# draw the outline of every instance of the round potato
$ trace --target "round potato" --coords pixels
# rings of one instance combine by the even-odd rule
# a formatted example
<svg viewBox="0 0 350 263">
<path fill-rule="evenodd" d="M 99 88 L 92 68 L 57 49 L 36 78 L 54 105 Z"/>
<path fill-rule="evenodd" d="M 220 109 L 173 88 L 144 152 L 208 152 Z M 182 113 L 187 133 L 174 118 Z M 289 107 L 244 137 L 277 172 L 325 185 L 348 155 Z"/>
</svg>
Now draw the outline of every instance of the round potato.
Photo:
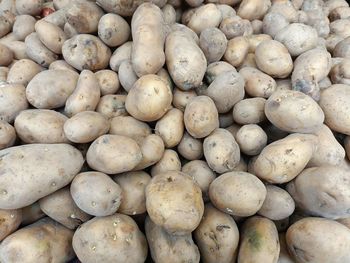
<svg viewBox="0 0 350 263">
<path fill-rule="evenodd" d="M 0 86 L 0 120 L 12 123 L 13 121 L 20 112 L 28 108 L 28 102 L 26 98 L 26 90 L 24 86 L 20 84 L 10 84 L 2 83 Z"/>
<path fill-rule="evenodd" d="M 178 152 L 180 155 L 188 160 L 194 160 L 201 159 L 203 155 L 203 144 L 201 140 L 199 139 L 194 138 L 186 132 L 185 132 L 177 148 Z"/>
<path fill-rule="evenodd" d="M 208 63 L 219 61 L 224 54 L 226 49 L 227 44 L 227 40 L 225 35 L 218 28 L 212 27 L 211 28 L 207 28 L 202 31 L 200 35 L 199 44 L 203 52 L 206 57 Z"/>
<path fill-rule="evenodd" d="M 15 144 L 16 138 L 16 132 L 13 126 L 8 123 L 8 122 L 0 120 L 0 150 L 10 147 Z"/>
<path fill-rule="evenodd" d="M 220 11 L 216 6 L 215 4 L 211 3 L 200 6 L 196 9 L 194 13 L 191 17 L 187 25 L 190 28 L 196 33 L 199 35 L 201 34 L 203 30 L 210 28 L 215 28 L 219 26 L 222 19 L 222 15 Z M 207 18 L 210 17 L 210 19 Z"/>
<path fill-rule="evenodd" d="M 43 68 L 41 66 L 29 59 L 21 59 L 12 64 L 7 76 L 7 82 L 11 84 L 21 84 L 25 86 L 30 82 L 32 78 L 40 72 L 41 72 Z"/>
<path fill-rule="evenodd" d="M 250 20 L 250 21 L 256 19 L 260 19 L 266 14 L 268 10 L 271 6 L 271 1 L 269 0 L 263 0 L 259 1 L 251 0 L 244 0 L 240 3 L 239 7 L 237 11 L 237 15 L 238 15 L 242 18 Z"/>
<path fill-rule="evenodd" d="M 249 43 L 246 37 L 242 36 L 238 36 L 233 38 L 228 41 L 226 50 L 224 54 L 224 59 L 233 66 L 235 67 L 239 67 L 244 61 L 248 53 L 249 49 Z"/>
<path fill-rule="evenodd" d="M 220 25 L 220 29 L 225 35 L 228 40 L 241 36 L 247 36 L 252 34 L 253 33 L 253 29 L 251 24 L 249 20 L 243 19 L 240 17 L 236 15 L 235 15 L 223 19 Z"/>
<path fill-rule="evenodd" d="M 98 81 L 100 89 L 100 92 L 102 96 L 109 94 L 114 94 L 119 90 L 120 86 L 119 78 L 117 73 L 111 70 L 106 69 L 108 70 L 101 70 L 95 73 L 95 75 Z"/>
<path fill-rule="evenodd" d="M 256 124 L 264 121 L 266 118 L 264 110 L 266 99 L 256 97 L 258 98 L 250 98 L 242 100 L 233 106 L 233 119 L 236 123 L 244 125 L 245 124 Z"/>
<path fill-rule="evenodd" d="M 157 176 L 155 175 L 165 173 L 168 171 L 181 171 L 181 162 L 178 155 L 175 151 L 170 149 L 166 149 L 161 159 L 152 167 L 151 172 L 152 177 Z"/>
<path fill-rule="evenodd" d="M 184 91 L 178 88 L 175 88 L 173 92 L 173 102 L 172 102 L 174 106 L 175 107 L 180 110 L 183 111 L 184 111 L 188 103 L 192 98 L 197 96 L 196 92 L 193 90 Z"/>
<path fill-rule="evenodd" d="M 238 131 L 235 137 L 236 140 L 242 153 L 246 154 L 247 155 L 256 155 L 260 153 L 265 147 L 267 143 L 267 136 L 264 130 L 259 126 L 255 124 L 249 124 L 241 127 Z"/>
<path fill-rule="evenodd" d="M 146 188 L 146 202 L 147 212 L 154 223 L 164 228 L 169 234 L 182 235 L 192 232 L 199 224 L 204 212 L 204 205 L 201 190 L 197 184 L 187 175 L 178 171 L 169 171 L 155 175 Z"/>
<path fill-rule="evenodd" d="M 22 219 L 22 211 L 21 209 L 13 210 L 6 210 L 0 209 L 0 219 L 1 223 L 0 232 L 0 241 L 1 241 L 5 238 L 12 233 L 17 230 L 17 229 L 21 223 Z"/>
<path fill-rule="evenodd" d="M 103 16 L 102 16 L 98 24 L 98 34 L 101 40 L 106 44 L 111 47 L 114 47 L 119 46 L 126 42 L 129 38 L 130 34 L 130 27 L 128 23 L 120 16 L 116 14 L 107 14 Z"/>
<path fill-rule="evenodd" d="M 109 94 L 101 97 L 99 102 L 96 108 L 96 111 L 100 113 L 109 119 L 114 118 L 112 117 L 124 116 L 128 115 L 125 107 L 126 95 L 115 95 Z"/>
</svg>

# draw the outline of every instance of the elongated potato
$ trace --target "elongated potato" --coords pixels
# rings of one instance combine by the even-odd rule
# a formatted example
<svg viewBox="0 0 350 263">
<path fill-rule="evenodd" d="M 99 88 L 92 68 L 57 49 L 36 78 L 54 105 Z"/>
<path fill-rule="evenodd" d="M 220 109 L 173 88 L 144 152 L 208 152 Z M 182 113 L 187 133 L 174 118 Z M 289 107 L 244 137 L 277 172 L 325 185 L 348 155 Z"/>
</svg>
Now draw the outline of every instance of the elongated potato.
<svg viewBox="0 0 350 263">
<path fill-rule="evenodd" d="M 17 229 L 21 223 L 22 219 L 22 211 L 21 209 L 13 210 L 6 210 L 0 209 L 0 219 L 1 223 L 0 230 L 0 241 L 1 241 L 5 238 L 12 233 L 17 230 Z"/>
<path fill-rule="evenodd" d="M 66 36 L 62 29 L 55 25 L 50 23 L 43 20 L 39 20 L 35 25 L 35 29 L 38 36 L 41 42 L 49 49 L 53 52 L 57 54 L 61 54 L 62 52 L 62 48 L 63 44 L 66 40 Z"/>
<path fill-rule="evenodd" d="M 21 112 L 16 118 L 14 124 L 17 134 L 22 141 L 26 143 L 67 143 L 68 141 L 63 131 L 63 126 L 68 118 L 64 115 L 58 112 L 52 110 L 30 109 Z"/>
<path fill-rule="evenodd" d="M 177 148 L 178 152 L 180 155 L 188 160 L 197 160 L 203 157 L 203 144 L 201 140 L 199 139 L 194 138 L 186 132 L 185 132 Z"/>
<path fill-rule="evenodd" d="M 0 205 L 0 209 L 15 209 L 24 207 L 33 203 L 39 199 L 63 187 L 68 184 L 80 170 L 84 161 L 81 153 L 73 147 L 67 144 L 32 144 L 13 147 L 6 149 L 0 151 L 2 163 L 1 169 L 2 173 L 0 180 L 1 190 Z M 18 187 L 18 185 L 24 185 L 27 187 Z"/>
<path fill-rule="evenodd" d="M 109 95 L 102 96 L 97 106 L 96 111 L 104 115 L 108 119 L 119 116 L 124 116 L 128 115 L 125 107 L 126 95 L 117 95 L 107 94 Z"/>
<path fill-rule="evenodd" d="M 16 137 L 16 132 L 13 126 L 11 126 L 8 122 L 0 120 L 0 150 L 10 147 L 15 143 Z"/>
<path fill-rule="evenodd" d="M 0 86 L 0 120 L 5 121 L 11 123 L 20 112 L 28 108 L 28 102 L 26 98 L 26 90 L 24 86 L 19 84 L 8 84 L 2 83 Z"/>
<path fill-rule="evenodd" d="M 152 177 L 157 176 L 155 175 L 160 174 L 164 173 L 168 171 L 181 171 L 181 162 L 178 155 L 176 151 L 170 149 L 166 149 L 161 159 L 152 167 L 151 172 Z"/>
<path fill-rule="evenodd" d="M 43 68 L 39 65 L 33 61 L 29 59 L 23 59 L 16 61 L 11 67 L 8 73 L 7 78 L 7 82 L 11 84 L 21 84 L 25 86 L 30 82 L 33 77 L 43 70 Z"/>
</svg>

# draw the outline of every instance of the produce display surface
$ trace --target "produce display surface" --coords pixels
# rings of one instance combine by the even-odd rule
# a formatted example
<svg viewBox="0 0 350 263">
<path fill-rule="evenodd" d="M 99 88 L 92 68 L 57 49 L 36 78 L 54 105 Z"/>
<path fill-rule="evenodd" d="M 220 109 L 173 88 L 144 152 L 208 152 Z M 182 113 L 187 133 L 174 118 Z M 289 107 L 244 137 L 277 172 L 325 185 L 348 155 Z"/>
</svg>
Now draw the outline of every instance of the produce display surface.
<svg viewBox="0 0 350 263">
<path fill-rule="evenodd" d="M 0 0 L 0 263 L 314 263 L 350 263 L 350 6 L 345 0 Z"/>
</svg>

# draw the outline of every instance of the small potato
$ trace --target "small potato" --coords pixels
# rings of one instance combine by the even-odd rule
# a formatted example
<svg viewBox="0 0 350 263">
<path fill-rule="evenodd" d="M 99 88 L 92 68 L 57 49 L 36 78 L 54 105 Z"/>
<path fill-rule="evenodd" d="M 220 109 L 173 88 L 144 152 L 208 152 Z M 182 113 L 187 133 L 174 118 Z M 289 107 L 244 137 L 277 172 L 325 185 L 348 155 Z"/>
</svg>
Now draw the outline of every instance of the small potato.
<svg viewBox="0 0 350 263">
<path fill-rule="evenodd" d="M 163 79 L 156 75 L 150 74 L 143 76 L 137 80 L 132 88 L 129 92 L 126 99 L 125 105 L 126 109 L 130 115 L 142 121 L 154 121 L 159 119 L 170 109 L 172 98 L 172 94 L 169 86 Z"/>
<path fill-rule="evenodd" d="M 21 224 L 22 226 L 26 226 L 30 224 L 34 223 L 40 219 L 46 216 L 42 211 L 40 208 L 39 203 L 40 202 L 36 202 L 32 204 L 21 209 L 22 211 L 22 220 Z"/>
<path fill-rule="evenodd" d="M 244 78 L 245 84 L 244 88 L 247 93 L 251 96 L 256 97 L 261 97 L 266 98 L 270 97 L 272 93 L 276 90 L 276 82 L 273 78 L 266 74 L 255 68 L 249 67 L 244 67 L 239 71 L 240 75 Z"/>
<path fill-rule="evenodd" d="M 268 10 L 271 6 L 271 1 L 269 0 L 263 0 L 259 1 L 251 0 L 243 0 L 240 4 L 238 9 L 237 11 L 237 15 L 244 19 L 252 20 L 256 19 L 260 19 L 266 14 Z"/>
<path fill-rule="evenodd" d="M 95 75 L 98 81 L 100 89 L 100 92 L 102 96 L 109 94 L 114 94 L 119 90 L 120 86 L 118 75 L 116 72 L 106 69 L 108 70 L 101 70 L 95 73 Z"/>
<path fill-rule="evenodd" d="M 132 66 L 131 60 L 127 59 L 127 60 L 122 61 L 119 67 L 118 74 L 119 72 L 121 86 L 123 87 L 125 91 L 129 92 L 135 83 L 138 79 L 138 77 L 135 72 Z"/>
<path fill-rule="evenodd" d="M 188 160 L 197 160 L 202 158 L 203 154 L 203 144 L 201 140 L 199 139 L 194 138 L 186 132 L 185 132 L 177 148 L 178 152 L 180 155 Z"/>
<path fill-rule="evenodd" d="M 230 216 L 214 208 L 211 204 L 207 204 L 205 207 L 203 218 L 200 224 L 194 232 L 194 237 L 200 251 L 203 262 L 219 262 L 226 263 L 235 262 L 236 258 L 239 241 L 239 231 L 234 219 Z"/>
<path fill-rule="evenodd" d="M 179 31 L 173 31 L 167 36 L 165 46 L 166 63 L 168 71 L 177 87 L 183 90 L 188 90 L 197 87 L 201 84 L 203 78 L 206 70 L 207 62 L 205 56 L 203 52 L 193 39 L 186 33 Z"/>
<path fill-rule="evenodd" d="M 0 219 L 1 223 L 0 230 L 0 241 L 1 241 L 9 235 L 17 230 L 17 229 L 21 223 L 22 219 L 22 211 L 21 209 L 15 210 L 6 210 L 0 209 Z"/>
<path fill-rule="evenodd" d="M 78 208 L 71 196 L 69 187 L 65 187 L 39 200 L 40 209 L 47 215 L 64 226 L 70 229 L 75 229 L 88 220 L 92 217 Z"/>
<path fill-rule="evenodd" d="M 227 71 L 236 71 L 236 69 L 230 64 L 224 61 L 217 61 L 219 62 L 214 62 L 209 64 L 206 71 L 205 75 L 205 79 L 208 84 L 210 84 L 214 81 L 216 77 L 223 73 Z"/>
<path fill-rule="evenodd" d="M 35 16 L 40 14 L 41 11 L 44 3 L 44 0 L 16 0 L 16 9 L 19 14 L 26 14 Z"/>
<path fill-rule="evenodd" d="M 199 35 L 201 34 L 203 30 L 210 28 L 214 28 L 219 26 L 222 19 L 222 16 L 220 11 L 216 6 L 215 4 L 210 3 L 201 6 L 197 8 L 193 15 L 191 17 L 187 25 L 190 28 L 196 33 Z"/>
<path fill-rule="evenodd" d="M 349 73 L 350 65 L 350 59 L 346 59 L 348 58 L 344 59 L 339 63 L 333 66 L 330 72 L 330 77 L 332 81 L 332 83 L 337 84 L 343 84 L 350 85 L 350 71 Z"/>
<path fill-rule="evenodd" d="M 77 175 L 72 182 L 70 187 L 70 191 L 73 199 L 77 206 L 86 213 L 95 216 L 106 216 L 114 214 L 118 209 L 121 203 L 122 198 L 122 190 L 120 186 L 111 179 L 108 175 L 98 172 L 85 172 Z"/>
<path fill-rule="evenodd" d="M 234 138 L 230 132 L 224 129 L 218 128 L 213 131 L 209 136 L 204 139 L 203 146 L 204 155 L 210 168 L 216 172 L 221 173 L 232 171 L 239 162 L 240 158 L 240 150 L 238 145 Z"/>
<path fill-rule="evenodd" d="M 13 126 L 11 126 L 8 122 L 0 120 L 0 150 L 13 146 L 16 140 L 16 132 Z"/>
<path fill-rule="evenodd" d="M 243 225 L 241 232 L 241 240 L 239 252 L 238 257 L 238 262 L 243 263 L 256 262 L 273 263 L 277 262 L 279 256 L 280 250 L 280 246 L 279 242 L 278 233 L 275 224 L 271 220 L 258 216 L 247 219 Z"/>
<path fill-rule="evenodd" d="M 305 167 L 311 158 L 317 147 L 317 137 L 313 135 L 295 133 L 274 142 L 266 146 L 254 162 L 253 167 L 254 172 L 258 177 L 271 183 L 277 183 L 279 184 L 288 182 L 295 178 Z"/>
<path fill-rule="evenodd" d="M 127 137 L 118 135 L 102 135 L 93 142 L 89 148 L 86 158 L 89 165 L 94 170 L 109 174 L 114 174 L 129 171 L 136 167 L 140 162 L 142 158 L 142 153 L 140 148 L 138 144 L 133 140 Z"/>
<path fill-rule="evenodd" d="M 2 83 L 0 86 L 0 120 L 12 123 L 18 114 L 23 110 L 28 109 L 28 103 L 26 97 L 26 90 L 24 86 L 19 84 L 10 84 Z"/>
<path fill-rule="evenodd" d="M 35 25 L 35 28 L 37 35 L 42 43 L 49 49 L 53 52 L 57 54 L 61 54 L 62 52 L 62 47 L 67 38 L 65 34 L 62 29 L 55 25 L 50 23 L 43 20 L 38 20 Z"/>
<path fill-rule="evenodd" d="M 235 137 L 236 140 L 240 148 L 241 152 L 247 155 L 256 155 L 260 153 L 266 145 L 267 143 L 267 136 L 263 129 L 259 126 L 255 124 L 249 124 L 241 127 L 238 131 Z"/>
<path fill-rule="evenodd" d="M 261 70 L 272 77 L 280 78 L 284 78 L 290 75 L 293 69 L 293 62 L 287 48 L 281 43 L 277 41 L 273 40 L 264 41 L 257 46 L 255 54 L 255 60 L 258 67 Z"/>
<path fill-rule="evenodd" d="M 64 70 L 47 70 L 41 72 L 34 76 L 27 86 L 26 91 L 26 96 L 29 103 L 35 107 L 39 109 L 52 109 L 64 106 L 68 98 L 73 92 L 76 86 L 78 79 L 78 74 L 72 71 Z"/>
<path fill-rule="evenodd" d="M 251 25 L 249 20 L 243 19 L 240 17 L 235 15 L 235 16 L 228 17 L 222 20 L 222 21 L 219 28 L 225 35 L 228 40 L 230 40 L 236 37 L 243 36 L 248 36 L 252 34 L 253 33 L 253 29 Z"/>
<path fill-rule="evenodd" d="M 111 47 L 115 47 L 119 46 L 123 44 L 129 39 L 130 33 L 130 27 L 128 23 L 124 20 L 124 18 L 116 14 L 107 14 L 103 16 L 102 16 L 98 24 L 98 34 L 100 39 L 106 44 Z"/>
<path fill-rule="evenodd" d="M 350 176 L 350 172 L 341 168 L 333 166 L 323 166 L 321 167 L 317 167 L 306 169 L 299 174 L 296 179 L 291 182 L 287 185 L 287 189 L 299 207 L 308 214 L 316 216 L 321 216 L 326 218 L 335 219 L 343 218 L 349 216 L 350 200 L 350 194 L 348 190 L 350 182 L 346 179 Z"/>
<path fill-rule="evenodd" d="M 120 64 L 125 60 L 131 60 L 132 46 L 132 42 L 130 41 L 127 42 L 117 48 L 113 53 L 110 59 L 109 65 L 112 70 L 118 72 L 118 74 Z"/>
<path fill-rule="evenodd" d="M 271 95 L 265 104 L 265 113 L 270 122 L 278 128 L 285 131 L 290 132 L 312 133 L 313 132 L 320 128 L 324 120 L 324 114 L 321 108 L 323 104 L 320 103 L 321 107 L 310 97 L 298 91 L 286 90 L 278 90 Z"/>
<path fill-rule="evenodd" d="M 193 90 L 184 91 L 176 87 L 173 93 L 173 105 L 178 109 L 182 111 L 184 111 L 189 101 L 193 98 L 197 96 L 196 92 Z"/>
<path fill-rule="evenodd" d="M 8 73 L 7 80 L 8 83 L 13 84 L 21 84 L 25 86 L 29 83 L 32 78 L 40 72 L 41 72 L 43 68 L 42 67 L 31 60 L 27 59 L 22 59 L 20 60 L 15 62 L 11 67 Z"/>
<path fill-rule="evenodd" d="M 9 48 L 2 44 L 0 44 L 0 66 L 8 66 L 11 62 L 12 64 L 13 58 L 13 54 L 11 50 Z"/>
<path fill-rule="evenodd" d="M 247 55 L 249 50 L 249 43 L 246 37 L 239 36 L 231 39 L 228 41 L 226 50 L 224 55 L 224 59 L 233 66 L 236 67 L 240 66 L 243 62 Z"/>
<path fill-rule="evenodd" d="M 200 37 L 200 42 L 199 44 L 206 57 L 208 63 L 219 61 L 224 54 L 226 49 L 227 44 L 227 40 L 225 35 L 217 28 L 206 28 L 201 32 Z"/>
<path fill-rule="evenodd" d="M 262 216 L 263 216 L 272 220 L 281 220 L 289 217 L 293 213 L 295 208 L 295 204 L 293 199 L 288 192 L 281 188 L 273 185 L 267 185 L 266 187 L 267 193 L 266 198 L 261 208 L 257 213 Z"/>
<path fill-rule="evenodd" d="M 114 117 L 123 116 L 124 116 L 128 115 L 125 107 L 126 95 L 113 95 L 109 94 L 101 97 L 96 109 L 96 111 L 102 114 L 107 118 L 110 119 Z"/>
<path fill-rule="evenodd" d="M 63 128 L 64 129 L 64 133 L 67 139 L 75 143 L 85 143 L 92 142 L 100 136 L 107 133 L 109 129 L 110 125 L 106 117 L 99 113 L 91 111 L 85 111 L 78 113 L 69 119 L 65 121 Z"/>
<path fill-rule="evenodd" d="M 169 171 L 158 174 L 152 178 L 146 189 L 146 203 L 147 211 L 151 219 L 159 226 L 163 227 L 169 234 L 182 235 L 192 232 L 199 224 L 204 212 L 204 204 L 202 198 L 202 192 L 198 185 L 187 175 L 178 171 Z M 167 205 L 164 207 L 165 201 Z"/>
<path fill-rule="evenodd" d="M 74 232 L 49 218 L 44 218 L 31 225 L 21 229 L 6 238 L 0 245 L 0 260 L 3 262 L 13 263 L 18 262 L 28 263 L 33 262 L 43 262 L 51 260 L 54 262 L 68 262 L 74 258 L 74 252 L 71 244 L 73 235 Z M 17 252 L 21 250 L 21 254 Z"/>
<path fill-rule="evenodd" d="M 266 101 L 266 99 L 262 98 L 250 98 L 239 101 L 233 108 L 233 118 L 236 123 L 244 125 L 245 124 L 256 124 L 266 120 L 264 109 Z"/>
<path fill-rule="evenodd" d="M 130 116 L 118 116 L 113 118 L 112 118 L 110 122 L 110 128 L 109 133 L 112 134 L 125 136 L 130 138 L 134 140 L 139 144 L 143 144 L 142 143 L 147 136 L 151 134 L 151 129 L 147 124 L 147 123 L 142 122 Z"/>
<path fill-rule="evenodd" d="M 128 216 L 117 213 L 113 215 L 105 217 L 96 217 L 82 225 L 74 234 L 72 243 L 75 252 L 80 261 L 86 263 L 93 263 L 97 261 L 102 262 L 100 261 L 119 263 L 142 263 L 146 261 L 147 253 L 147 243 L 145 237 L 138 227 L 134 220 Z"/>
<path fill-rule="evenodd" d="M 76 72 L 76 69 L 75 69 L 71 66 L 64 60 L 57 60 L 53 62 L 52 62 L 49 67 L 50 70 L 72 70 L 70 71 Z"/>
<path fill-rule="evenodd" d="M 147 216 L 145 223 L 145 230 L 147 239 L 150 247 L 150 251 L 152 259 L 156 262 L 168 262 L 170 255 L 174 257 L 170 262 L 177 263 L 185 262 L 200 263 L 200 255 L 197 247 L 193 241 L 191 234 L 187 234 L 182 236 L 175 236 L 168 233 L 161 227 L 157 225 Z"/>
<path fill-rule="evenodd" d="M 328 127 L 334 131 L 340 132 L 347 135 L 350 135 L 350 116 L 348 111 L 350 110 L 348 106 L 348 102 L 350 98 L 350 93 L 349 86 L 342 84 L 335 84 L 321 92 L 321 98 L 319 103 L 324 113 L 325 117 L 325 123 Z"/>
<path fill-rule="evenodd" d="M 216 175 L 210 168 L 206 162 L 201 160 L 194 160 L 185 164 L 182 168 L 182 172 L 188 175 L 198 184 L 202 191 L 203 200 L 205 201 L 209 201 L 209 187 L 212 182 L 216 177 Z"/>
<path fill-rule="evenodd" d="M 80 34 L 75 36 L 64 42 L 62 49 L 62 53 L 64 58 L 68 64 L 81 71 L 84 69 L 87 69 L 93 71 L 104 69 L 108 66 L 111 55 L 111 50 L 97 37 L 92 35 L 86 34 Z"/>
<path fill-rule="evenodd" d="M 145 189 L 151 179 L 150 175 L 143 171 L 137 171 L 135 172 L 129 172 L 113 176 L 113 180 L 119 185 L 122 190 L 122 200 L 118 212 L 128 215 L 133 215 L 142 214 L 146 212 L 146 202 Z"/>
<path fill-rule="evenodd" d="M 87 111 L 94 111 L 99 103 L 100 97 L 100 87 L 97 78 L 94 73 L 88 70 L 83 70 L 80 74 L 77 83 L 76 87 L 71 95 L 67 98 L 64 111 L 65 111 L 66 115 L 70 117 L 80 112 Z"/>
<path fill-rule="evenodd" d="M 231 215 L 242 216 L 252 216 L 261 208 L 266 196 L 266 188 L 262 182 L 255 176 L 247 172 L 233 171 L 221 175 L 212 182 L 209 189 L 209 197 L 214 206 L 220 210 Z M 227 193 L 224 195 L 221 193 Z"/>
<path fill-rule="evenodd" d="M 169 171 L 181 171 L 181 163 L 178 154 L 174 150 L 166 149 L 164 152 L 163 157 L 152 167 L 151 172 L 152 177 L 153 177 L 159 174 L 165 173 Z"/>
<path fill-rule="evenodd" d="M 12 31 L 18 40 L 22 41 L 30 34 L 35 31 L 35 25 L 36 21 L 34 17 L 30 15 L 25 15 L 27 14 L 23 15 L 20 15 L 16 16 L 16 19 L 14 23 Z"/>
<path fill-rule="evenodd" d="M 67 143 L 68 141 L 63 131 L 63 126 L 68 118 L 64 115 L 60 113 L 53 110 L 33 109 L 21 111 L 15 120 L 14 125 L 19 138 L 25 143 Z"/>
<path fill-rule="evenodd" d="M 286 240 L 289 252 L 299 262 L 322 263 L 332 262 L 333 263 L 341 263 L 350 261 L 350 229 L 337 222 L 321 218 L 308 217 L 298 221 L 290 226 L 286 234 Z"/>
<path fill-rule="evenodd" d="M 183 113 L 182 111 L 175 108 L 169 110 L 161 119 L 157 121 L 155 128 L 155 134 L 159 135 L 163 140 L 165 145 L 165 147 L 170 148 L 177 146 L 180 142 L 183 136 L 184 132 Z"/>
<path fill-rule="evenodd" d="M 213 101 L 210 97 L 206 96 L 197 96 L 190 100 L 187 105 L 184 114 L 184 121 L 186 129 L 189 134 L 195 138 L 202 138 L 207 136 L 215 129 L 219 127 L 218 112 L 215 105 Z"/>
</svg>

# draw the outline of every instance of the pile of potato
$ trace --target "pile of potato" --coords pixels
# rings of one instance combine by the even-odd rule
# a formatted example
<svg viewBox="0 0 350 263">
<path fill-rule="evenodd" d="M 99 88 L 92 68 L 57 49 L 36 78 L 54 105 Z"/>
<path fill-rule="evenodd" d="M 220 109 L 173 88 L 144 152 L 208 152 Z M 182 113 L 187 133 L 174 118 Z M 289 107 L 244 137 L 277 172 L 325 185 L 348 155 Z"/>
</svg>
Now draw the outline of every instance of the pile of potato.
<svg viewBox="0 0 350 263">
<path fill-rule="evenodd" d="M 350 6 L 345 0 L 98 0 L 1 0 L 0 5 L 0 263 L 63 263 L 67 262 L 104 263 L 350 263 Z"/>
</svg>

